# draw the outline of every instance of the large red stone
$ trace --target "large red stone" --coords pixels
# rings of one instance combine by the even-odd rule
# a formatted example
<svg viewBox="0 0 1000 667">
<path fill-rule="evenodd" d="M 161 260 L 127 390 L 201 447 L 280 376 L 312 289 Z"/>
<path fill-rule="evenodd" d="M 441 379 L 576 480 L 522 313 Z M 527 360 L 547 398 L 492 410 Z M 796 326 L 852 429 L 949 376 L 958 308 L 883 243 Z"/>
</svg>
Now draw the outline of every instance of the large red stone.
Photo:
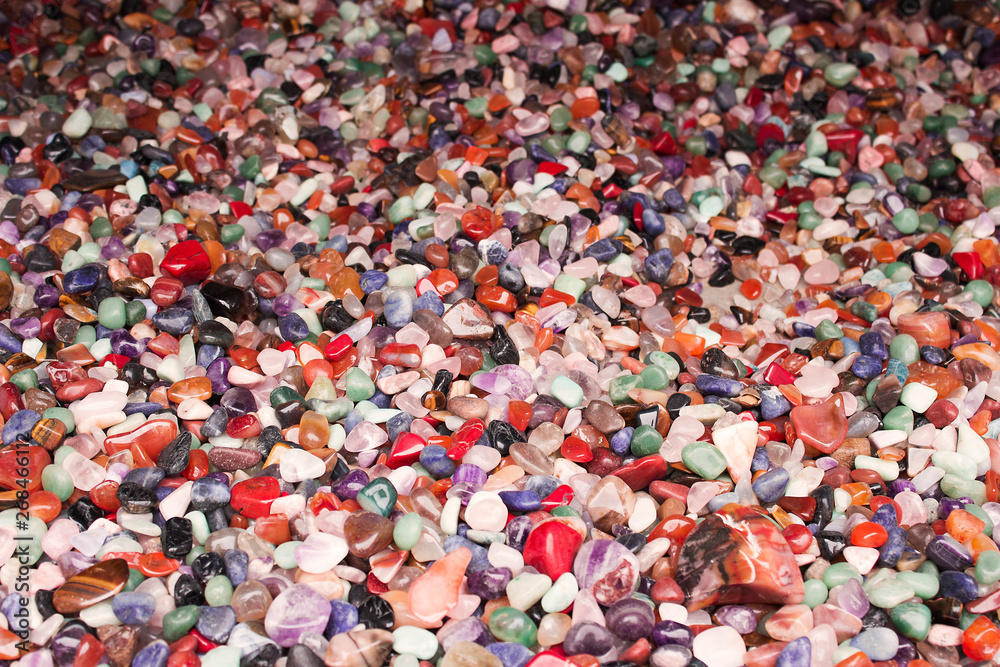
<svg viewBox="0 0 1000 667">
<path fill-rule="evenodd" d="M 277 479 L 270 477 L 259 477 L 245 480 L 234 485 L 231 490 L 231 504 L 234 509 L 244 516 L 250 519 L 256 519 L 269 514 L 271 503 L 281 495 L 280 485 Z"/>
<path fill-rule="evenodd" d="M 35 446 L 20 446 L 0 452 L 0 488 L 19 491 L 23 490 L 31 492 L 41 489 L 42 485 L 41 476 L 42 470 L 52 463 L 50 455 L 43 447 Z M 23 465 L 26 459 L 28 465 Z"/>
<path fill-rule="evenodd" d="M 703 520 L 684 541 L 679 555 L 675 580 L 684 592 L 686 606 L 692 611 L 712 605 L 765 603 L 770 604 L 799 604 L 804 598 L 804 584 L 792 550 L 775 525 L 764 513 L 763 509 L 730 504 Z"/>
<path fill-rule="evenodd" d="M 529 535 L 526 541 L 523 554 L 525 564 L 534 568 L 554 581 L 564 573 L 572 571 L 573 562 L 577 552 L 582 544 L 583 538 L 575 529 L 558 520 L 549 520 L 537 526 Z"/>
<path fill-rule="evenodd" d="M 189 240 L 176 244 L 167 251 L 160 265 L 161 271 L 181 280 L 186 284 L 192 284 L 200 282 L 208 278 L 211 273 L 211 260 L 201 244 L 193 240 Z"/>
</svg>

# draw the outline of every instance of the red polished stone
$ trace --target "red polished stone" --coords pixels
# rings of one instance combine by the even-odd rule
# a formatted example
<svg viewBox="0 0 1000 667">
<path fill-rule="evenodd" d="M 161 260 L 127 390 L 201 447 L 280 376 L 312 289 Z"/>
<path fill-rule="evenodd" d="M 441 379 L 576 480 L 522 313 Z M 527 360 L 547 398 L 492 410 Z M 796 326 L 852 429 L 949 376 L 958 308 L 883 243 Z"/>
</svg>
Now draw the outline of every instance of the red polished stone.
<svg viewBox="0 0 1000 667">
<path fill-rule="evenodd" d="M 165 255 L 160 265 L 162 271 L 181 280 L 186 284 L 192 284 L 200 282 L 208 278 L 211 273 L 211 261 L 207 253 L 198 241 L 188 240 L 177 244 L 169 249 Z"/>
<path fill-rule="evenodd" d="M 232 419 L 227 423 L 226 432 L 229 437 L 244 439 L 258 436 L 262 431 L 262 425 L 256 415 L 252 414 L 247 414 Z"/>
<path fill-rule="evenodd" d="M 153 276 L 153 261 L 151 255 L 144 253 L 135 253 L 128 258 L 128 267 L 134 276 L 143 279 Z"/>
<path fill-rule="evenodd" d="M 985 270 L 982 260 L 978 253 L 974 252 L 960 252 L 951 254 L 953 258 L 970 280 L 976 280 L 982 277 Z"/>
<path fill-rule="evenodd" d="M 414 433 L 404 432 L 398 436 L 392 446 L 386 462 L 387 466 L 392 469 L 396 469 L 405 466 L 411 465 L 419 460 L 419 454 L 426 445 L 424 439 Z"/>
<path fill-rule="evenodd" d="M 0 452 L 0 488 L 11 490 L 32 492 L 42 488 L 41 471 L 52 462 L 50 455 L 44 448 L 37 446 L 21 446 Z"/>
<path fill-rule="evenodd" d="M 575 495 L 571 487 L 567 485 L 560 485 L 550 494 L 542 500 L 542 509 L 549 511 L 555 507 L 569 505 Z"/>
<path fill-rule="evenodd" d="M 791 548 L 763 509 L 729 504 L 702 521 L 684 542 L 679 553 L 675 579 L 685 594 L 685 606 L 694 611 L 711 605 L 759 603 L 772 604 L 798 604 L 805 598 L 803 579 Z"/>
<path fill-rule="evenodd" d="M 630 462 L 612 473 L 621 478 L 634 491 L 645 489 L 652 481 L 661 479 L 666 476 L 669 466 L 665 459 L 657 454 L 653 454 Z"/>
<path fill-rule="evenodd" d="M 460 461 L 476 443 L 485 431 L 485 423 L 480 419 L 474 418 L 466 421 L 452 437 L 451 445 L 446 454 L 448 458 L 456 461 Z"/>
<path fill-rule="evenodd" d="M 20 390 L 12 383 L 8 382 L 0 385 L 0 415 L 5 423 L 13 414 L 25 408 L 23 400 Z"/>
<path fill-rule="evenodd" d="M 563 457 L 571 461 L 579 463 L 584 463 L 594 460 L 594 455 L 590 447 L 586 442 L 579 438 L 571 436 L 564 440 L 560 448 L 560 452 Z"/>
<path fill-rule="evenodd" d="M 114 435 L 105 439 L 104 446 L 107 453 L 111 455 L 130 448 L 135 444 L 140 445 L 149 456 L 155 459 L 166 445 L 178 435 L 177 425 L 173 421 L 162 419 L 154 419 L 143 424 L 136 429 L 127 433 Z"/>
<path fill-rule="evenodd" d="M 231 490 L 231 504 L 234 509 L 250 519 L 256 519 L 268 514 L 271 503 L 281 495 L 280 485 L 277 479 L 270 477 L 260 477 L 245 480 L 234 485 Z"/>
<path fill-rule="evenodd" d="M 573 561 L 584 540 L 577 530 L 558 520 L 548 520 L 533 529 L 526 540 L 523 553 L 525 564 L 534 568 L 554 581 L 563 574 L 572 570 Z"/>
</svg>

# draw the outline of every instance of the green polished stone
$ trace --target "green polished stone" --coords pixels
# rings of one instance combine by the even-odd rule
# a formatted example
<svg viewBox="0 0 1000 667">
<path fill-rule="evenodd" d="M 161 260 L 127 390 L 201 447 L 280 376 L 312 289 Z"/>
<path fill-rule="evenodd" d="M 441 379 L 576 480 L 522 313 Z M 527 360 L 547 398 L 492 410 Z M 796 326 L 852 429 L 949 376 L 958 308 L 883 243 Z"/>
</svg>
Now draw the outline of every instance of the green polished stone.
<svg viewBox="0 0 1000 667">
<path fill-rule="evenodd" d="M 815 338 L 820 341 L 830 339 L 837 339 L 842 338 L 844 334 L 842 329 L 829 319 L 823 319 L 815 328 Z"/>
<path fill-rule="evenodd" d="M 640 425 L 634 430 L 630 443 L 630 450 L 633 455 L 640 458 L 658 453 L 663 443 L 663 438 L 653 426 L 647 425 Z"/>
<path fill-rule="evenodd" d="M 864 582 L 859 572 L 854 566 L 847 563 L 832 563 L 824 572 L 822 578 L 822 582 L 829 589 L 843 584 L 849 579 L 855 579 L 860 583 Z"/>
<path fill-rule="evenodd" d="M 828 598 L 829 592 L 825 584 L 820 579 L 812 579 L 804 581 L 805 593 L 803 603 L 813 609 L 820 604 L 824 603 Z"/>
<path fill-rule="evenodd" d="M 359 368 L 355 367 L 348 370 L 345 376 L 346 382 L 346 397 L 355 402 L 371 398 L 375 392 L 375 384 L 367 374 Z"/>
<path fill-rule="evenodd" d="M 63 502 L 67 501 L 73 493 L 74 489 L 73 479 L 68 471 L 60 466 L 56 465 L 48 465 L 42 471 L 41 475 L 42 489 L 53 493 Z"/>
<path fill-rule="evenodd" d="M 932 620 L 932 615 L 930 609 L 921 603 L 904 603 L 896 606 L 890 610 L 890 618 L 896 630 L 904 636 L 917 641 L 922 641 L 928 636 Z"/>
<path fill-rule="evenodd" d="M 725 457 L 719 449 L 713 445 L 705 442 L 694 442 L 684 447 L 682 451 L 682 460 L 687 468 L 705 479 L 714 480 L 726 470 L 727 464 Z"/>
<path fill-rule="evenodd" d="M 388 517 L 395 506 L 398 495 L 396 489 L 387 478 L 377 478 L 369 483 L 358 492 L 356 499 L 359 505 L 364 509 Z"/>
<path fill-rule="evenodd" d="M 613 379 L 609 389 L 609 395 L 614 405 L 618 405 L 632 402 L 628 395 L 628 391 L 638 388 L 644 388 L 641 376 L 635 375 L 629 376 L 620 376 Z M 37 384 L 37 375 L 36 377 L 36 386 Z"/>
<path fill-rule="evenodd" d="M 188 605 L 176 608 L 164 615 L 163 620 L 163 635 L 165 640 L 169 642 L 176 641 L 188 633 L 196 624 L 200 616 L 200 607 L 193 605 Z"/>
<path fill-rule="evenodd" d="M 226 606 L 230 604 L 234 591 L 233 584 L 227 576 L 219 574 L 213 577 L 206 583 L 204 592 L 206 603 L 210 606 Z"/>
<path fill-rule="evenodd" d="M 517 643 L 530 648 L 534 646 L 537 641 L 537 626 L 525 613 L 512 607 L 502 607 L 490 613 L 489 628 L 493 636 L 499 641 Z"/>
<path fill-rule="evenodd" d="M 994 584 L 1000 580 L 1000 553 L 993 551 L 984 551 L 979 556 L 976 562 L 975 569 L 975 577 L 980 584 L 987 586 Z"/>
<path fill-rule="evenodd" d="M 412 549 L 416 544 L 422 532 L 423 526 L 423 521 L 420 515 L 414 512 L 403 515 L 396 523 L 393 532 L 393 539 L 399 549 L 405 551 Z"/>
</svg>

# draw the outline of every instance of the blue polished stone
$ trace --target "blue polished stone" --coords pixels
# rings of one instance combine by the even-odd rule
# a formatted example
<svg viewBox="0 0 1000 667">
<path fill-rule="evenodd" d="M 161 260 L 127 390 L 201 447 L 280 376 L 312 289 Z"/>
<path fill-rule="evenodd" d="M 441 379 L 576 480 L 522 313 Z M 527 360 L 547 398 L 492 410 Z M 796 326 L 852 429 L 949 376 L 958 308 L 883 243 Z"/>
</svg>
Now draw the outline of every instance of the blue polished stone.
<svg viewBox="0 0 1000 667">
<path fill-rule="evenodd" d="M 852 365 L 851 370 L 858 377 L 864 379 L 871 379 L 878 375 L 882 372 L 882 362 L 874 357 L 863 354 L 856 357 Z"/>
<path fill-rule="evenodd" d="M 396 438 L 403 433 L 408 432 L 413 421 L 413 417 L 406 412 L 402 412 L 389 419 L 386 423 L 386 428 L 390 442 L 394 442 Z"/>
<path fill-rule="evenodd" d="M 531 650 L 521 644 L 508 642 L 499 642 L 488 645 L 485 649 L 499 658 L 504 667 L 524 667 L 534 656 Z"/>
<path fill-rule="evenodd" d="M 594 243 L 585 250 L 583 254 L 584 258 L 593 258 L 602 263 L 608 262 L 612 259 L 621 254 L 624 248 L 623 243 L 614 239 L 603 239 Z"/>
<path fill-rule="evenodd" d="M 163 410 L 163 406 L 161 404 L 150 402 L 141 402 L 139 403 L 127 403 L 123 410 L 126 415 L 139 414 L 147 415 L 147 417 Z"/>
<path fill-rule="evenodd" d="M 760 475 L 753 481 L 752 486 L 754 493 L 762 503 L 774 503 L 781 499 L 790 479 L 789 473 L 783 468 L 780 467 Z"/>
<path fill-rule="evenodd" d="M 128 482 L 137 484 L 147 489 L 155 489 L 165 477 L 165 473 L 163 469 L 158 467 L 143 467 L 130 470 L 123 480 L 123 483 Z"/>
<path fill-rule="evenodd" d="M 886 369 L 887 374 L 895 375 L 899 380 L 901 385 L 906 383 L 909 372 L 908 368 L 900 359 L 889 359 Z"/>
<path fill-rule="evenodd" d="M 684 211 L 687 207 L 687 202 L 681 194 L 680 192 L 673 188 L 669 188 L 664 193 L 662 197 L 663 202 L 676 211 Z"/>
<path fill-rule="evenodd" d="M 162 331 L 174 336 L 180 336 L 189 333 L 193 328 L 195 321 L 193 312 L 191 310 L 177 307 L 160 311 L 153 315 L 152 319 L 155 326 Z"/>
<path fill-rule="evenodd" d="M 216 407 L 210 416 L 206 419 L 202 425 L 201 430 L 202 435 L 209 438 L 219 436 L 225 433 L 225 430 L 229 420 L 228 413 L 223 407 Z"/>
<path fill-rule="evenodd" d="M 706 394 L 727 397 L 737 397 L 744 387 L 741 382 L 731 379 L 705 373 L 698 375 L 695 381 L 696 386 L 701 393 Z"/>
<path fill-rule="evenodd" d="M 10 330 L 6 325 L 0 323 L 0 348 L 12 353 L 17 353 L 22 351 L 22 343 Z"/>
<path fill-rule="evenodd" d="M 384 315 L 386 322 L 390 327 L 398 329 L 403 327 L 412 321 L 414 309 L 414 300 L 407 290 L 399 289 L 391 292 L 386 298 L 384 304 Z"/>
<path fill-rule="evenodd" d="M 666 231 L 666 223 L 662 216 L 650 208 L 645 208 L 642 214 L 643 232 L 651 237 L 658 236 Z"/>
<path fill-rule="evenodd" d="M 803 322 L 795 322 L 792 327 L 794 335 L 798 337 L 808 337 L 810 338 L 815 337 L 815 327 Z"/>
<path fill-rule="evenodd" d="M 928 345 L 920 346 L 920 354 L 924 361 L 932 364 L 939 365 L 945 362 L 950 356 L 948 352 L 938 347 Z"/>
<path fill-rule="evenodd" d="M 191 505 L 193 509 L 204 512 L 223 507 L 229 502 L 231 496 L 229 485 L 211 477 L 203 477 L 194 481 L 191 490 Z"/>
<path fill-rule="evenodd" d="M 862 353 L 880 360 L 885 360 L 889 358 L 888 350 L 881 335 L 876 332 L 866 332 L 860 336 L 858 343 Z"/>
<path fill-rule="evenodd" d="M 414 301 L 413 306 L 413 311 L 424 309 L 432 312 L 440 318 L 444 313 L 444 302 L 437 293 L 430 291 L 425 292 Z"/>
<path fill-rule="evenodd" d="M 508 254 L 507 249 L 499 241 L 491 239 L 484 239 L 478 243 L 477 250 L 480 258 L 485 264 L 498 266 L 506 261 Z"/>
<path fill-rule="evenodd" d="M 770 420 L 790 412 L 792 405 L 782 393 L 776 387 L 770 387 L 765 390 L 760 390 L 761 404 L 760 402 L 761 417 L 765 420 Z"/>
<path fill-rule="evenodd" d="M 146 646 L 137 653 L 132 660 L 131 667 L 166 667 L 170 652 L 168 645 L 163 640 L 158 640 Z"/>
<path fill-rule="evenodd" d="M 894 567 L 898 562 L 906 546 L 908 535 L 906 529 L 898 526 L 894 526 L 886 530 L 888 534 L 886 542 L 879 548 L 880 556 L 878 560 L 878 565 L 882 567 Z"/>
<path fill-rule="evenodd" d="M 766 470 L 770 467 L 770 463 L 768 453 L 765 447 L 759 447 L 754 450 L 753 457 L 751 463 L 751 472 L 755 473 L 762 470 Z"/>
<path fill-rule="evenodd" d="M 70 271 L 65 274 L 63 280 L 63 291 L 67 294 L 79 294 L 92 291 L 98 284 L 101 279 L 101 272 L 98 264 L 87 264 L 79 268 Z"/>
<path fill-rule="evenodd" d="M 388 277 L 384 272 L 375 270 L 368 270 L 363 273 L 360 278 L 360 285 L 365 294 L 370 294 L 383 288 L 388 282 Z"/>
<path fill-rule="evenodd" d="M 196 625 L 197 631 L 211 641 L 222 644 L 227 641 L 231 632 L 237 621 L 236 613 L 231 606 L 201 606 L 200 615 Z"/>
<path fill-rule="evenodd" d="M 26 440 L 28 437 L 33 426 L 41 419 L 41 415 L 32 410 L 21 410 L 14 413 L 0 432 L 0 437 L 5 445 L 9 445 L 19 440 Z"/>
<path fill-rule="evenodd" d="M 541 500 L 536 492 L 527 490 L 521 490 L 519 491 L 503 491 L 499 493 L 500 498 L 509 509 L 518 512 L 527 512 L 541 509 Z"/>
<path fill-rule="evenodd" d="M 962 572 L 949 570 L 941 572 L 939 580 L 939 596 L 944 597 L 953 597 L 964 603 L 973 601 L 978 598 L 978 585 L 975 578 Z"/>
<path fill-rule="evenodd" d="M 450 477 L 456 467 L 455 462 L 446 456 L 447 450 L 443 446 L 437 445 L 428 445 L 421 450 L 419 456 L 419 463 L 429 472 L 437 478 L 443 478 Z"/>
<path fill-rule="evenodd" d="M 635 427 L 625 427 L 613 435 L 610 442 L 611 448 L 616 454 L 623 455 L 630 450 L 631 443 L 631 439 L 635 431 Z"/>
<path fill-rule="evenodd" d="M 324 634 L 327 638 L 331 638 L 335 635 L 347 632 L 357 626 L 359 621 L 359 614 L 356 607 L 346 602 L 339 600 L 331 600 L 331 614 L 326 628 Z"/>
<path fill-rule="evenodd" d="M 881 526 L 887 530 L 898 526 L 897 516 L 893 505 L 888 503 L 879 507 L 873 515 L 871 521 Z"/>
<path fill-rule="evenodd" d="M 285 341 L 297 342 L 308 337 L 310 333 L 308 325 L 301 316 L 294 312 L 286 315 L 279 319 L 279 330 L 282 337 Z"/>
<path fill-rule="evenodd" d="M 249 561 L 249 557 L 247 553 L 239 549 L 229 549 L 224 556 L 224 560 L 226 575 L 232 583 L 234 587 L 246 581 L 247 577 Z"/>
<path fill-rule="evenodd" d="M 646 274 L 650 281 L 657 283 L 662 283 L 666 281 L 669 275 L 669 272 L 674 260 L 672 252 L 669 249 L 665 248 L 652 253 L 646 258 L 644 265 Z"/>
<path fill-rule="evenodd" d="M 811 660 L 811 645 L 810 640 L 806 637 L 800 637 L 788 643 L 779 654 L 774 667 L 809 667 Z"/>
</svg>

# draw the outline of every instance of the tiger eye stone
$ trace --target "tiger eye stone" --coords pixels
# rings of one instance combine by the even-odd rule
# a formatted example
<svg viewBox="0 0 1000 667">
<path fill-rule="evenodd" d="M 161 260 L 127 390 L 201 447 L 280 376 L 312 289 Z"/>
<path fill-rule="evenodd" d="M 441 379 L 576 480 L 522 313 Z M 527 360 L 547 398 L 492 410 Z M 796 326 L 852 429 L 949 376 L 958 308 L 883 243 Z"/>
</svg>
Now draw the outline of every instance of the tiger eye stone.
<svg viewBox="0 0 1000 667">
<path fill-rule="evenodd" d="M 100 562 L 74 576 L 56 590 L 52 597 L 52 603 L 57 612 L 64 614 L 75 614 L 96 604 L 111 598 L 123 589 L 129 578 L 129 571 L 126 561 L 118 558 Z"/>
<path fill-rule="evenodd" d="M 31 431 L 30 435 L 32 440 L 40 445 L 48 451 L 54 451 L 62 442 L 66 435 L 66 426 L 61 420 L 53 418 L 43 418 L 37 422 Z"/>
</svg>

